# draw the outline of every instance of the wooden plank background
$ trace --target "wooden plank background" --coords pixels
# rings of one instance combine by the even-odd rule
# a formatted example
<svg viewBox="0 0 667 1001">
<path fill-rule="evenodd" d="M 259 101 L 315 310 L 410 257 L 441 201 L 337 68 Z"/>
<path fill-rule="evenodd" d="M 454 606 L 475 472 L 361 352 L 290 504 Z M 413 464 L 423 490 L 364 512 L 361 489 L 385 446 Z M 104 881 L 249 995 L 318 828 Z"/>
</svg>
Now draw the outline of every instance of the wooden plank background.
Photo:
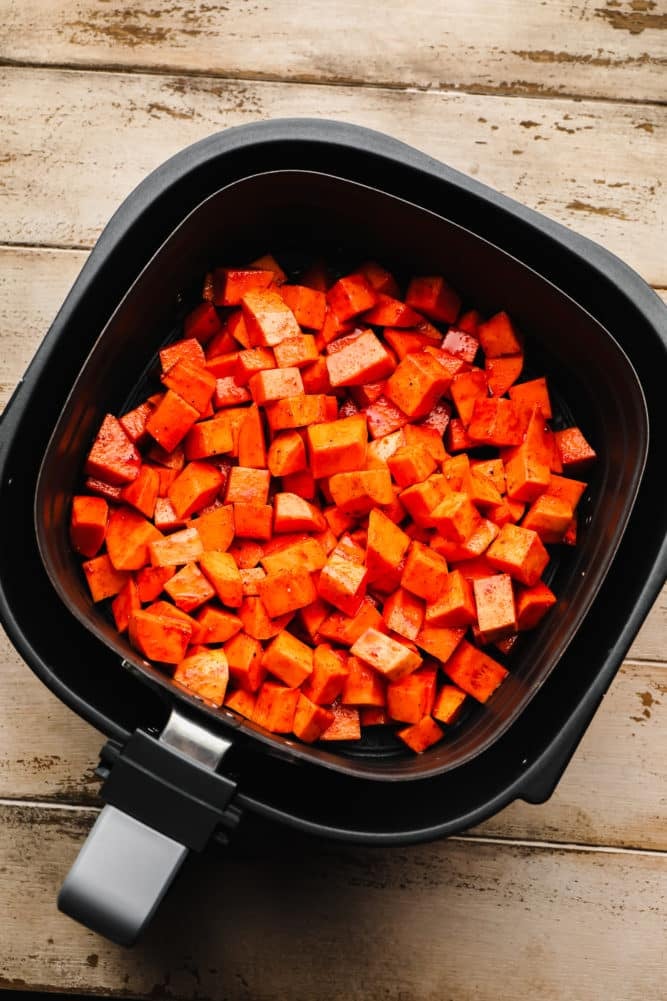
<svg viewBox="0 0 667 1001">
<path fill-rule="evenodd" d="M 130 6 L 102 0 L 8 0 L 0 18 L 0 402 L 4 405 L 108 217 L 131 188 L 171 153 L 219 128 L 263 118 L 305 114 L 353 121 L 390 132 L 599 241 L 633 265 L 666 299 L 667 7 L 659 0 L 509 0 L 366 4 L 287 0 L 138 0 Z M 399 999 L 403 1001 L 512 1001 L 525 998 L 631 1001 L 664 995 L 663 941 L 667 912 L 667 592 L 662 592 L 552 800 L 539 807 L 517 802 L 464 837 L 413 848 L 371 850 L 314 841 L 251 819 L 226 858 L 213 850 L 190 862 L 142 946 L 128 953 L 58 915 L 54 901 L 58 886 L 98 809 L 93 771 L 102 739 L 66 709 L 33 677 L 5 639 L 0 650 L 0 987 L 180 999 Z"/>
</svg>

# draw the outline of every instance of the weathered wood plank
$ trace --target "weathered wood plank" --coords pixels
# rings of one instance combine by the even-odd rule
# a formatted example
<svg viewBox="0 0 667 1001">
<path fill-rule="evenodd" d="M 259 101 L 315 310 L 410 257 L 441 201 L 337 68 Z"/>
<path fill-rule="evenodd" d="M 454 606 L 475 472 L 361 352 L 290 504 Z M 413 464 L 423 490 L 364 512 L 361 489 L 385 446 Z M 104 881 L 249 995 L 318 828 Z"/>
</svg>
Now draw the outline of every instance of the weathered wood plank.
<svg viewBox="0 0 667 1001">
<path fill-rule="evenodd" d="M 551 801 L 539 807 L 517 802 L 479 828 L 477 833 L 523 838 L 667 850 L 667 832 L 664 821 L 667 810 L 667 669 L 663 665 L 633 664 L 623 666 Z M 93 773 L 104 738 L 58 702 L 30 672 L 3 637 L 0 643 L 0 668 L 2 675 L 0 710 L 0 798 L 82 803 L 97 802 L 98 783 Z"/>
<path fill-rule="evenodd" d="M 667 285 L 664 230 L 667 198 L 661 166 L 667 158 L 667 107 L 583 101 L 543 100 L 449 93 L 419 93 L 377 88 L 358 88 L 212 80 L 207 78 L 17 69 L 0 72 L 5 107 L 0 129 L 0 199 L 0 242 L 90 246 L 117 204 L 149 170 L 185 145 L 228 125 L 297 114 L 354 121 L 395 135 L 598 240 L 628 260 L 654 285 Z"/>
<path fill-rule="evenodd" d="M 443 5 L 421 0 L 406 5 L 400 0 L 387 0 L 380 15 L 377 8 L 344 0 L 334 5 L 325 0 L 314 0 L 305 7 L 296 0 L 278 0 L 266 5 L 229 0 L 224 5 L 204 1 L 140 0 L 130 6 L 84 0 L 11 0 L 0 27 L 0 58 L 61 65 L 163 68 L 216 75 L 343 83 L 377 84 L 532 95 L 561 94 L 661 101 L 665 98 L 664 74 L 667 54 L 667 9 L 662 2 L 615 1 L 593 5 L 583 0 L 557 0 L 542 5 L 520 0 L 498 0 L 493 4 L 457 0 Z"/>
<path fill-rule="evenodd" d="M 538 997 L 551 1001 L 583 997 L 590 1001 L 637 1001 L 662 996 L 664 927 L 667 916 L 667 857 L 646 853 L 552 849 L 513 844 L 452 841 L 423 846 L 377 850 L 328 844 L 254 823 L 225 859 L 215 851 L 189 861 L 140 948 L 128 951 L 115 947 L 56 912 L 56 892 L 92 820 L 90 813 L 3 806 L 0 810 L 0 909 L 4 916 L 0 948 L 1 986 L 11 989 L 44 988 L 130 996 L 267 1001 L 287 997 L 300 1001 L 339 997 L 354 1001 L 392 998 L 425 1001 L 497 1001 L 500 980 L 503 998 Z"/>
</svg>

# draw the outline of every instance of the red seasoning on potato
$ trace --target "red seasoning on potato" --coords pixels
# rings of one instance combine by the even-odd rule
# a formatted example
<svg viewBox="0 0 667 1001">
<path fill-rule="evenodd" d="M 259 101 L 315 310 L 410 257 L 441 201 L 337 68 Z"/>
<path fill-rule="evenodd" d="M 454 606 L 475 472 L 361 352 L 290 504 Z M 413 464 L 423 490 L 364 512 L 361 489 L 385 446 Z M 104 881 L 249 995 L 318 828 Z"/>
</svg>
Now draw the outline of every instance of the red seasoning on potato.
<svg viewBox="0 0 667 1001">
<path fill-rule="evenodd" d="M 554 545 L 576 543 L 577 511 L 596 452 L 578 427 L 554 429 L 549 380 L 538 373 L 522 380 L 524 336 L 512 317 L 502 310 L 485 318 L 439 275 L 416 275 L 404 291 L 386 268 L 371 260 L 335 280 L 322 260 L 293 280 L 269 253 L 242 268 L 221 267 L 212 273 L 208 297 L 185 318 L 182 338 L 160 350 L 161 379 L 147 399 L 119 418 L 106 414 L 88 454 L 80 491 L 71 501 L 70 538 L 94 602 L 108 601 L 114 622 L 138 652 L 170 673 L 176 683 L 212 706 L 231 709 L 272 733 L 290 734 L 307 743 L 358 741 L 367 726 L 392 728 L 405 747 L 422 754 L 463 720 L 469 700 L 486 704 L 509 671 L 496 657 L 547 615 L 558 598 L 544 580 Z"/>
</svg>

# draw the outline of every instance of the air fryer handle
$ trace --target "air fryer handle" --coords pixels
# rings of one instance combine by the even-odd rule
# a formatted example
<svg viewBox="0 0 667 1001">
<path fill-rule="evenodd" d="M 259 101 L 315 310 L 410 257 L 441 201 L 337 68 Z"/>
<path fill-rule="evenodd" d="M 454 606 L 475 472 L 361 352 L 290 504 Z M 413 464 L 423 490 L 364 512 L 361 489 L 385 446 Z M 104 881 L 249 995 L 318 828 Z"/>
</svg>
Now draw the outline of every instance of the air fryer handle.
<svg viewBox="0 0 667 1001">
<path fill-rule="evenodd" d="M 102 810 L 67 877 L 58 895 L 58 908 L 67 915 L 114 942 L 126 946 L 132 945 L 147 926 L 188 853 L 188 848 L 112 806 L 106 805 Z"/>
<path fill-rule="evenodd" d="M 236 791 L 236 783 L 214 770 L 232 743 L 174 711 L 159 739 L 138 729 L 123 748 L 109 741 L 102 752 L 99 773 L 106 777 L 100 793 L 106 802 L 63 885 L 58 898 L 59 910 L 120 945 L 132 945 L 150 921 L 190 850 L 203 851 L 213 833 L 221 827 L 232 828 L 239 820 L 239 811 L 230 803 Z"/>
<path fill-rule="evenodd" d="M 531 765 L 521 785 L 519 797 L 529 803 L 538 804 L 546 802 L 552 795 L 594 716 L 604 695 L 594 691 L 588 698 L 583 700 L 569 718 L 555 739 Z"/>
</svg>

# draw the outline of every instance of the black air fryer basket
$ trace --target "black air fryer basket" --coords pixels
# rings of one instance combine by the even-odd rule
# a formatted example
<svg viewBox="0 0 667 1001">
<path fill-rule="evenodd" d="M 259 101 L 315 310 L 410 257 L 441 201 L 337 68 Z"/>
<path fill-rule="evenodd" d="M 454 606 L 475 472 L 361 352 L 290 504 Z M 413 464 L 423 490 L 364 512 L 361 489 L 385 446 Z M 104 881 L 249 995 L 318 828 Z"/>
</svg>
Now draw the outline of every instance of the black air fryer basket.
<svg viewBox="0 0 667 1001">
<path fill-rule="evenodd" d="M 414 841 L 454 833 L 481 821 L 517 797 L 537 803 L 549 797 L 665 578 L 666 515 L 658 480 L 660 445 L 655 429 L 663 429 L 666 309 L 640 278 L 605 250 L 410 148 L 368 130 L 326 122 L 290 120 L 228 130 L 185 150 L 149 176 L 123 204 L 105 230 L 4 414 L 0 442 L 0 498 L 10 532 L 3 538 L 0 560 L 0 610 L 10 637 L 32 668 L 57 695 L 110 738 L 101 755 L 102 795 L 107 804 L 64 885 L 59 904 L 67 912 L 118 941 L 132 942 L 148 919 L 189 849 L 201 850 L 212 835 L 224 840 L 246 808 L 329 837 L 372 842 Z M 307 247 L 353 265 L 372 255 L 400 274 L 443 272 L 465 296 L 489 312 L 505 307 L 528 332 L 528 365 L 549 375 L 562 421 L 579 423 L 600 455 L 586 499 L 580 545 L 560 558 L 552 582 L 560 602 L 536 632 L 522 637 L 510 660 L 511 675 L 488 706 L 478 708 L 456 733 L 421 757 L 402 753 L 394 741 L 374 738 L 353 749 L 325 750 L 267 734 L 231 712 L 208 709 L 139 657 L 91 603 L 67 541 L 68 505 L 97 425 L 105 411 L 120 412 L 133 397 L 158 347 L 179 335 L 181 318 L 198 299 L 202 273 L 213 264 Z"/>
</svg>

